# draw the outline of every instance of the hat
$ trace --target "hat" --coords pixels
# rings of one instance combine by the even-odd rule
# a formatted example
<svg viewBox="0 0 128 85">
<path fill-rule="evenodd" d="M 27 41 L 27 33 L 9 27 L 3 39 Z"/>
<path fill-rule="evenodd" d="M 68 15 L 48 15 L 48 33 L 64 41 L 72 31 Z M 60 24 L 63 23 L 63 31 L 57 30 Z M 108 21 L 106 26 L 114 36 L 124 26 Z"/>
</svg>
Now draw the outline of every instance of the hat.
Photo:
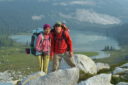
<svg viewBox="0 0 128 85">
<path fill-rule="evenodd" d="M 50 24 L 44 24 L 43 27 L 44 29 L 49 28 L 51 28 Z"/>
<path fill-rule="evenodd" d="M 63 23 L 59 21 L 57 22 L 56 22 L 54 26 L 57 27 L 61 26 L 62 24 Z"/>
</svg>

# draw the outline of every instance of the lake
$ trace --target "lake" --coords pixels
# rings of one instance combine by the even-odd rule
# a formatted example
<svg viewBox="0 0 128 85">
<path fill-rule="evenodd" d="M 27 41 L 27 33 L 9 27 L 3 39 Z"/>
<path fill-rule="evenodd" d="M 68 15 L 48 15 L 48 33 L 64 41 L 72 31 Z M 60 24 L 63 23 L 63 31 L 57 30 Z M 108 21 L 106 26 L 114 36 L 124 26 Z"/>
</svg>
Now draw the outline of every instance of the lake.
<svg viewBox="0 0 128 85">
<path fill-rule="evenodd" d="M 12 83 L 2 82 L 0 82 L 0 85 L 14 85 Z"/>
</svg>

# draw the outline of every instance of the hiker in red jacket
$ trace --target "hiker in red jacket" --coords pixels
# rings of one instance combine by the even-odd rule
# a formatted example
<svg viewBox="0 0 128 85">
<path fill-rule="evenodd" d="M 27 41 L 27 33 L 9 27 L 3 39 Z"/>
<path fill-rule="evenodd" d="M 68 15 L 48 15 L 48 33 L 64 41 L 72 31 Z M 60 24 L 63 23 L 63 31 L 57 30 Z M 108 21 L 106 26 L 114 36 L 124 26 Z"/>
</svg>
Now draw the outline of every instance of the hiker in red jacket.
<svg viewBox="0 0 128 85">
<path fill-rule="evenodd" d="M 76 66 L 75 65 L 73 62 L 73 58 L 71 57 L 73 57 L 73 53 L 72 42 L 71 37 L 70 37 L 68 29 L 64 29 L 63 27 L 64 27 L 61 22 L 57 22 L 54 26 L 54 28 L 51 33 L 52 33 L 51 43 L 52 41 L 51 46 L 51 56 L 55 56 L 53 58 L 53 71 L 58 70 L 59 68 L 60 62 L 63 57 L 64 59 L 68 64 L 69 65 L 72 67 Z"/>
</svg>

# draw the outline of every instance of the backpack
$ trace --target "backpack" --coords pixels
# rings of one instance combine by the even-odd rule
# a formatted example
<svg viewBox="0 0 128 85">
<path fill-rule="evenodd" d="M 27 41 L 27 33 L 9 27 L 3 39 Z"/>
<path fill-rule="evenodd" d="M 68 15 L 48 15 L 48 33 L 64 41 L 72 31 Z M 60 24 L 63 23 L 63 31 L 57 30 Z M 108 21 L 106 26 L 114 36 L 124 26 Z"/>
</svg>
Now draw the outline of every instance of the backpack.
<svg viewBox="0 0 128 85">
<path fill-rule="evenodd" d="M 43 34 L 43 30 L 42 30 L 38 28 L 39 29 L 34 30 L 31 38 L 30 49 L 30 53 L 36 56 L 37 55 L 35 47 L 36 47 L 36 42 L 38 37 L 42 32 Z M 39 32 L 39 30 L 40 30 L 40 31 Z M 39 52 L 39 54 L 40 54 L 40 53 Z"/>
</svg>

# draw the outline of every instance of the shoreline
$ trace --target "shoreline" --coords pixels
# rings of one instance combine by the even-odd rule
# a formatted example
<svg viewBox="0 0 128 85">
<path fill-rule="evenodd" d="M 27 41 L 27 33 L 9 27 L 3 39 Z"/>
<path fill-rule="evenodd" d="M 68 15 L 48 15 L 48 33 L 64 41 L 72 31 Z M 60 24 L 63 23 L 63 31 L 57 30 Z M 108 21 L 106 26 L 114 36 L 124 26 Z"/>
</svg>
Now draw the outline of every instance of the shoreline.
<svg viewBox="0 0 128 85">
<path fill-rule="evenodd" d="M 102 59 L 110 57 L 111 54 L 103 51 L 95 51 L 98 52 L 98 55 L 94 56 L 91 56 L 92 59 Z"/>
</svg>

